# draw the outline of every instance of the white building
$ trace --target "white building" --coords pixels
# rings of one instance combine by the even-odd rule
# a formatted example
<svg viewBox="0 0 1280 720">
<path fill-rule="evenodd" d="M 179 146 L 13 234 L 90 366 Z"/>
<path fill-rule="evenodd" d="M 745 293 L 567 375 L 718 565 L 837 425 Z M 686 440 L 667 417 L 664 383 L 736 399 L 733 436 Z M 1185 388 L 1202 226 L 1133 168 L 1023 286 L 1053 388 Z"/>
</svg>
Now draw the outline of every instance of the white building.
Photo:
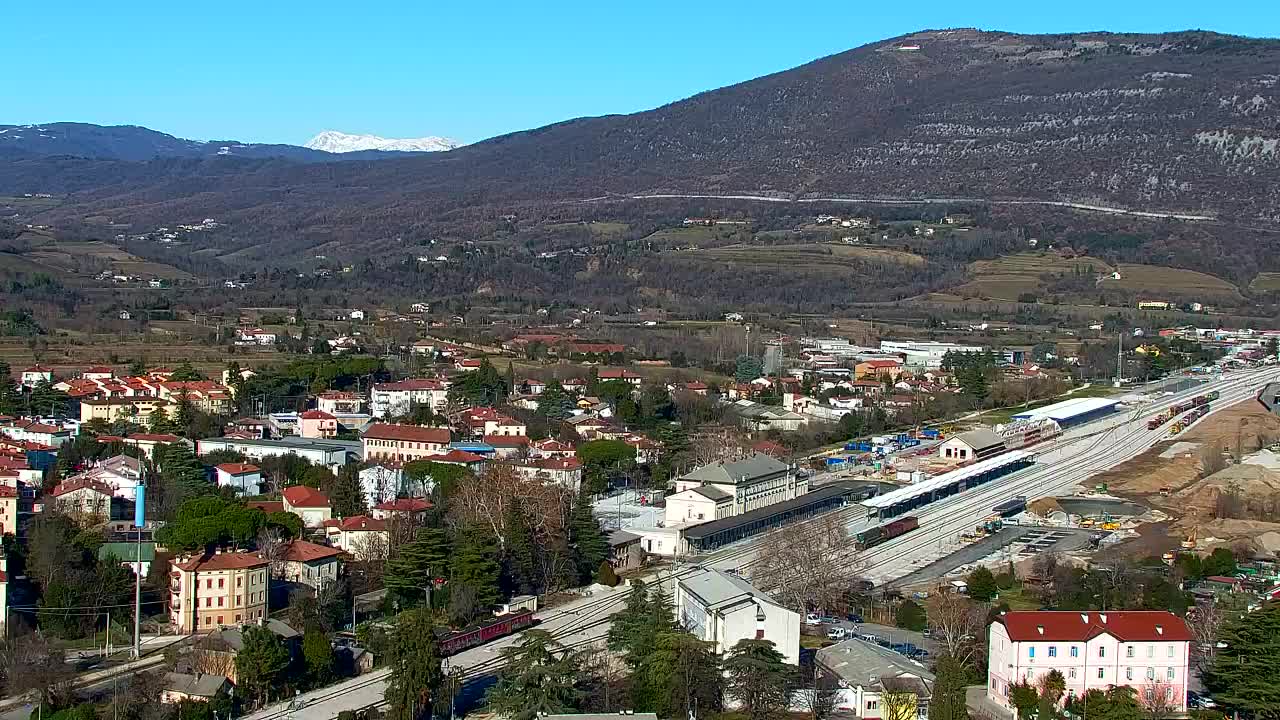
<svg viewBox="0 0 1280 720">
<path fill-rule="evenodd" d="M 700 523 L 729 517 L 732 513 L 734 496 L 727 492 L 713 485 L 708 485 L 690 488 L 666 497 L 665 522 L 668 527 L 689 523 Z"/>
<path fill-rule="evenodd" d="M 1138 693 L 1140 701 L 1154 699 L 1157 692 L 1165 696 L 1162 700 L 1176 714 L 1185 713 L 1191 633 L 1183 619 L 1167 611 L 1112 611 L 1108 612 L 1024 611 L 1003 613 L 989 628 L 989 656 L 987 697 L 1002 706 L 1012 709 L 1008 695 L 1010 685 L 1025 681 L 1035 686 L 1042 676 L 1056 669 L 1065 677 L 1067 696 L 1078 696 L 1090 689 L 1106 690 L 1110 686 L 1132 686 Z"/>
<path fill-rule="evenodd" d="M 448 384 L 440 379 L 410 379 L 397 382 L 373 385 L 371 392 L 371 413 L 376 418 L 383 419 L 396 417 L 409 414 L 413 406 L 417 405 L 430 407 L 434 412 L 443 413 L 448 407 Z"/>
<path fill-rule="evenodd" d="M 736 575 L 708 569 L 679 580 L 675 595 L 677 622 L 699 639 L 713 643 L 717 654 L 727 654 L 739 640 L 761 639 L 773 642 L 788 664 L 799 665 L 801 616 L 778 604 L 768 595 Z"/>
<path fill-rule="evenodd" d="M 917 696 L 917 717 L 923 720 L 927 717 L 935 676 L 919 663 L 897 652 L 860 639 L 855 638 L 818 650 L 816 657 L 817 667 L 823 676 L 833 678 L 838 684 L 834 710 L 850 713 L 856 717 L 872 720 L 885 717 L 881 699 L 884 692 L 908 692 Z"/>
<path fill-rule="evenodd" d="M 970 353 L 979 353 L 985 351 L 986 347 L 931 341 L 905 340 L 882 340 L 880 346 L 882 352 L 904 356 L 906 366 L 918 368 L 935 369 L 941 366 L 943 357 L 949 352 Z"/>
<path fill-rule="evenodd" d="M 308 460 L 314 465 L 322 465 L 336 472 L 339 467 L 346 464 L 351 457 L 362 458 L 363 453 L 360 444 L 353 441 L 331 440 L 311 440 L 293 437 L 272 440 L 264 439 L 248 439 L 220 437 L 202 439 L 197 442 L 197 455 L 204 455 L 217 450 L 231 450 L 242 454 L 251 459 L 258 460 L 269 457 L 293 454 Z"/>
<path fill-rule="evenodd" d="M 230 487 L 240 496 L 260 494 L 263 480 L 260 468 L 255 465 L 243 463 L 221 463 L 214 468 L 216 482 L 219 487 Z"/>
<path fill-rule="evenodd" d="M 808 492 L 808 477 L 798 475 L 792 467 L 768 455 L 758 454 L 742 460 L 718 462 L 698 468 L 675 480 L 676 495 L 695 488 L 710 487 L 732 497 L 730 512 L 724 517 L 737 515 L 780 502 L 794 499 Z"/>
<path fill-rule="evenodd" d="M 36 365 L 22 370 L 19 377 L 19 384 L 25 388 L 33 388 L 43 382 L 47 382 L 51 383 L 53 379 L 53 372 L 50 368 L 39 365 Z"/>
</svg>

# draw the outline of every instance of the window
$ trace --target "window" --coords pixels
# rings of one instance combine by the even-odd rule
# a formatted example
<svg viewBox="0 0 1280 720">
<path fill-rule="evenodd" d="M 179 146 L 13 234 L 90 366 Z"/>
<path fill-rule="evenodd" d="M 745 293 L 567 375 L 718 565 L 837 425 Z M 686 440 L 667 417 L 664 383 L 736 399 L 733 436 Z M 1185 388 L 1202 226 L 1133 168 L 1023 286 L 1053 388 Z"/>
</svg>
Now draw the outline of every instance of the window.
<svg viewBox="0 0 1280 720">
<path fill-rule="evenodd" d="M 1126 647 L 1126 658 L 1130 658 L 1134 657 L 1134 647 L 1131 645 Z"/>
<path fill-rule="evenodd" d="M 1105 657 L 1105 647 L 1099 647 L 1098 650 L 1098 657 Z"/>
<path fill-rule="evenodd" d="M 1150 658 L 1154 657 L 1154 645 L 1147 645 L 1147 657 Z"/>
<path fill-rule="evenodd" d="M 1174 645 L 1167 645 L 1167 657 L 1171 658 L 1174 657 Z"/>
<path fill-rule="evenodd" d="M 242 620 L 242 615 L 240 614 L 236 614 L 235 617 L 236 622 L 238 623 Z"/>
<path fill-rule="evenodd" d="M 762 629 L 757 629 L 755 633 L 755 640 L 765 640 L 765 631 Z"/>
<path fill-rule="evenodd" d="M 225 587 L 225 581 L 223 578 L 219 578 L 218 581 L 218 588 L 221 589 Z"/>
<path fill-rule="evenodd" d="M 1133 680 L 1133 671 L 1131 667 L 1125 669 L 1125 674 L 1126 680 Z"/>
<path fill-rule="evenodd" d="M 221 608 L 224 604 L 224 597 L 220 596 L 217 599 L 217 605 Z"/>
<path fill-rule="evenodd" d="M 217 619 L 217 624 L 222 625 L 224 620 L 223 616 L 218 616 Z"/>
<path fill-rule="evenodd" d="M 1104 669 L 1102 668 L 1098 668 L 1097 673 L 1098 680 L 1099 679 L 1104 679 Z"/>
<path fill-rule="evenodd" d="M 1166 702 L 1173 702 L 1174 689 L 1171 687 L 1165 687 L 1165 698 Z"/>
<path fill-rule="evenodd" d="M 1146 679 L 1149 681 L 1153 681 L 1155 678 L 1155 673 L 1154 668 L 1148 667 L 1146 670 Z"/>
<path fill-rule="evenodd" d="M 1167 669 L 1166 678 L 1167 680 L 1172 681 L 1175 679 L 1175 669 L 1171 667 Z"/>
<path fill-rule="evenodd" d="M 211 578 L 206 580 L 206 588 L 208 589 L 212 589 L 213 585 L 213 581 Z"/>
<path fill-rule="evenodd" d="M 1070 668 L 1068 671 L 1068 679 L 1075 679 L 1077 675 L 1077 672 L 1075 668 Z"/>
<path fill-rule="evenodd" d="M 868 710 L 874 710 L 878 709 L 878 700 L 868 700 L 866 704 Z"/>
<path fill-rule="evenodd" d="M 236 584 L 237 588 L 242 586 L 243 576 L 237 576 L 236 580 Z"/>
<path fill-rule="evenodd" d="M 205 619 L 205 624 L 207 625 L 211 625 L 212 623 L 212 617 L 206 616 Z"/>
<path fill-rule="evenodd" d="M 1057 657 L 1057 650 L 1056 646 L 1049 646 L 1048 651 L 1048 657 L 1052 658 Z"/>
<path fill-rule="evenodd" d="M 206 604 L 206 607 L 211 607 L 212 605 L 212 598 L 206 596 L 205 600 Z"/>
<path fill-rule="evenodd" d="M 1079 656 L 1079 649 L 1075 646 L 1070 647 L 1070 657 L 1074 658 Z"/>
<path fill-rule="evenodd" d="M 1035 647 L 1033 646 L 1028 648 L 1028 657 L 1032 659 L 1036 658 L 1035 657 Z"/>
</svg>

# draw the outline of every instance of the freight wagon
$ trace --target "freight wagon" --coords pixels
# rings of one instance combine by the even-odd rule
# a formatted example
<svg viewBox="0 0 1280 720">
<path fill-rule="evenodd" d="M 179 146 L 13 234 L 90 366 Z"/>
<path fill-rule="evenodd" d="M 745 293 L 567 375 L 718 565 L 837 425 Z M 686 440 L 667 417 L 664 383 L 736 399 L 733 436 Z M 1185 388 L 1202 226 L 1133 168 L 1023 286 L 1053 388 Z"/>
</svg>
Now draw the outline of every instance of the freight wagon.
<svg viewBox="0 0 1280 720">
<path fill-rule="evenodd" d="M 871 528 L 860 532 L 855 535 L 855 545 L 858 550 L 864 550 L 882 543 L 918 528 L 919 522 L 915 516 L 906 516 L 882 525 Z"/>
<path fill-rule="evenodd" d="M 1023 512 L 1026 508 L 1027 497 L 1023 496 L 1019 496 L 996 505 L 992 511 L 1002 517 L 1009 517 Z"/>
<path fill-rule="evenodd" d="M 530 627 L 535 623 L 533 611 L 523 610 L 498 618 L 474 628 L 449 632 L 439 639 L 439 645 L 443 655 L 452 655 L 467 649 L 484 644 L 496 639 Z"/>
</svg>

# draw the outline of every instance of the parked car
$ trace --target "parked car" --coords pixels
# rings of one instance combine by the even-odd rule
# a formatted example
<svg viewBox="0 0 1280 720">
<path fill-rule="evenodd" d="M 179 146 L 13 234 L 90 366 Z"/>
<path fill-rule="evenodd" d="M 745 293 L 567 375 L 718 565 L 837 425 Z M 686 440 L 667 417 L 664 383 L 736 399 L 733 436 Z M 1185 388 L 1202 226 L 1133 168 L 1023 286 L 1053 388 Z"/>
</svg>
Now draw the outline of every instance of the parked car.
<svg viewBox="0 0 1280 720">
<path fill-rule="evenodd" d="M 805 619 L 805 623 L 809 625 L 817 625 L 821 623 L 821 619 L 819 615 L 811 612 L 807 614 Z"/>
<path fill-rule="evenodd" d="M 827 635 L 829 639 L 837 641 L 842 641 L 846 639 L 850 633 L 846 628 L 838 626 L 829 629 Z"/>
<path fill-rule="evenodd" d="M 862 624 L 864 621 L 863 617 L 857 613 L 849 613 L 847 616 L 847 620 L 854 623 L 858 624 Z"/>
</svg>

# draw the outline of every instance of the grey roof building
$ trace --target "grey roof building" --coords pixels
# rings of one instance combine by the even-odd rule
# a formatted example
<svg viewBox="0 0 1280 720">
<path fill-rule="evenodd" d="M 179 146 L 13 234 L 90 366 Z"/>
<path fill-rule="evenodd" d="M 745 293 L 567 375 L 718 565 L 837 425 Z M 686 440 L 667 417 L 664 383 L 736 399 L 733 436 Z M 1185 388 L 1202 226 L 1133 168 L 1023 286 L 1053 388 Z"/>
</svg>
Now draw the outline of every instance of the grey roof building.
<svg viewBox="0 0 1280 720">
<path fill-rule="evenodd" d="M 882 717 L 881 696 L 887 692 L 908 692 L 917 696 L 918 716 L 926 717 L 933 689 L 935 676 L 922 665 L 897 652 L 857 637 L 819 650 L 816 657 L 817 665 L 823 674 L 836 680 L 840 689 L 837 700 L 837 709 L 851 711 L 859 717 L 873 719 Z"/>
</svg>

